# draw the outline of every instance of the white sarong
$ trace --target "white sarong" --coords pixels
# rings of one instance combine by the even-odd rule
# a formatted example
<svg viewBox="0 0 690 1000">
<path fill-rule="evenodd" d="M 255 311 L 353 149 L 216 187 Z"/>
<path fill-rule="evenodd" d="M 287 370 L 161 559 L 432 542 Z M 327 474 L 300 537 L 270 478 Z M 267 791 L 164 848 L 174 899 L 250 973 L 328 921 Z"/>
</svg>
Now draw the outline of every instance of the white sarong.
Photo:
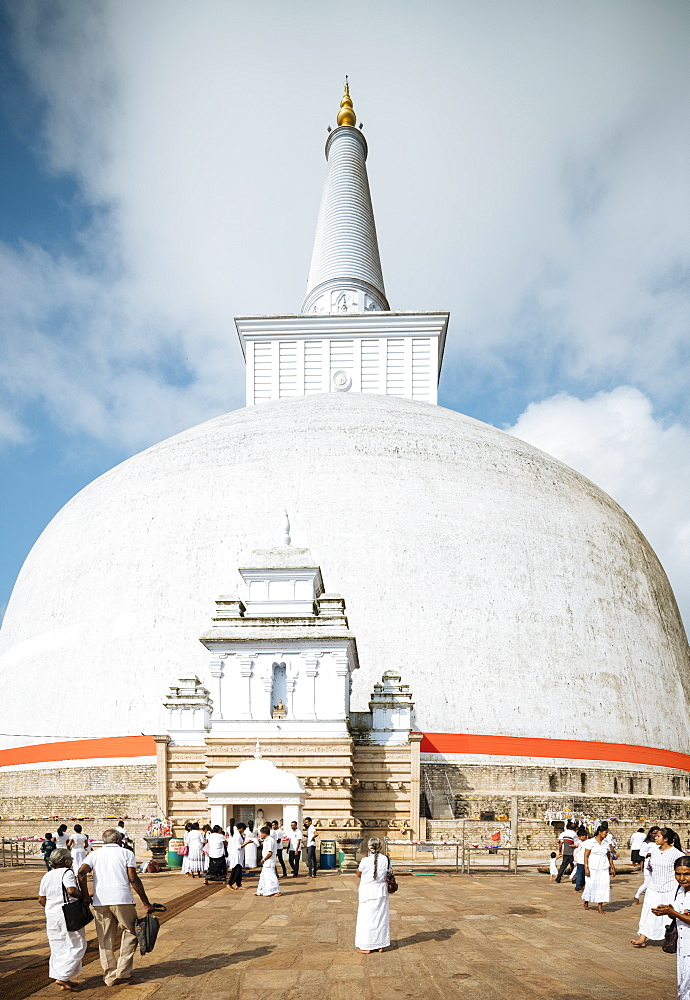
<svg viewBox="0 0 690 1000">
<path fill-rule="evenodd" d="M 280 892 L 280 887 L 276 872 L 275 865 L 271 866 L 267 863 L 263 865 L 258 884 L 256 893 L 257 895 L 270 896 Z"/>
<path fill-rule="evenodd" d="M 364 951 L 370 951 L 388 947 L 390 943 L 389 897 L 387 893 L 376 898 L 360 899 L 358 908 L 355 937 L 355 947 Z"/>
<path fill-rule="evenodd" d="M 86 850 L 72 848 L 71 852 L 72 860 L 72 869 L 76 875 L 87 854 Z"/>
<path fill-rule="evenodd" d="M 646 891 L 638 930 L 639 934 L 644 936 L 651 940 L 663 940 L 665 936 L 665 928 L 670 923 L 672 918 L 667 916 L 657 916 L 651 912 L 653 908 L 665 904 L 674 905 L 674 899 L 677 887 L 664 892 L 656 891 L 650 883 Z"/>
<path fill-rule="evenodd" d="M 85 933 L 83 929 L 71 932 L 66 930 L 64 914 L 61 906 L 46 911 L 46 930 L 50 948 L 49 977 L 63 982 L 68 980 L 82 972 L 82 959 L 85 953 L 87 945 Z"/>
<path fill-rule="evenodd" d="M 608 868 L 596 870 L 590 869 L 591 873 L 590 877 L 585 877 L 585 887 L 582 896 L 583 901 L 594 903 L 606 903 L 610 902 L 610 873 Z"/>
</svg>

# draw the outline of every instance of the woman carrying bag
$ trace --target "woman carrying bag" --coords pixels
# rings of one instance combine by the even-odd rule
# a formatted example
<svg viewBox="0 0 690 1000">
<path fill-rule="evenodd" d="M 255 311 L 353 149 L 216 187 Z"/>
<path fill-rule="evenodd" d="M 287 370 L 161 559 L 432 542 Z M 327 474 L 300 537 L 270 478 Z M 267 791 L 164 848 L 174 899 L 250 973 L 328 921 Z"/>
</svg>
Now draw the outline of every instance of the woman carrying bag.
<svg viewBox="0 0 690 1000">
<path fill-rule="evenodd" d="M 71 869 L 72 859 L 71 852 L 65 848 L 56 848 L 49 857 L 51 869 L 42 879 L 39 890 L 38 902 L 45 908 L 46 920 L 46 931 L 50 946 L 49 976 L 65 991 L 76 991 L 78 986 L 70 981 L 72 977 L 82 972 L 82 961 L 87 945 L 85 933 L 83 927 L 72 932 L 67 929 L 64 909 L 65 897 L 81 899 L 82 895 L 74 873 Z"/>
<path fill-rule="evenodd" d="M 387 855 L 381 853 L 381 840 L 377 837 L 372 837 L 368 843 L 369 855 L 360 862 L 357 874 L 360 880 L 359 891 L 359 900 L 355 938 L 355 947 L 367 954 L 373 951 L 381 951 L 390 945 L 389 893 L 397 888 L 391 873 L 391 885 L 389 889 L 390 860 Z"/>
</svg>

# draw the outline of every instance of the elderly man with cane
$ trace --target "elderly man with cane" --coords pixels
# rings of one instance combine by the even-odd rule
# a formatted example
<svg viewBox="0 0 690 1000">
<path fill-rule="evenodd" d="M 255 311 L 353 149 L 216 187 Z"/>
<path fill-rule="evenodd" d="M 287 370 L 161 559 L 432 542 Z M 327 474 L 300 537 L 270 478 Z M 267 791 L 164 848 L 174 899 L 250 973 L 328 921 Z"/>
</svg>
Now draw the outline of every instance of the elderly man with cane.
<svg viewBox="0 0 690 1000">
<path fill-rule="evenodd" d="M 93 904 L 101 964 L 103 969 L 105 985 L 110 986 L 130 979 L 137 943 L 135 931 L 136 907 L 132 893 L 133 888 L 148 912 L 155 908 L 149 901 L 143 885 L 137 873 L 135 856 L 131 851 L 122 847 L 122 834 L 113 828 L 103 832 L 103 848 L 89 854 L 79 868 L 78 875 L 83 900 Z M 122 932 L 119 955 L 117 961 L 114 953 L 116 933 L 119 927 Z M 87 881 L 89 873 L 93 874 L 93 900 L 89 895 Z"/>
</svg>

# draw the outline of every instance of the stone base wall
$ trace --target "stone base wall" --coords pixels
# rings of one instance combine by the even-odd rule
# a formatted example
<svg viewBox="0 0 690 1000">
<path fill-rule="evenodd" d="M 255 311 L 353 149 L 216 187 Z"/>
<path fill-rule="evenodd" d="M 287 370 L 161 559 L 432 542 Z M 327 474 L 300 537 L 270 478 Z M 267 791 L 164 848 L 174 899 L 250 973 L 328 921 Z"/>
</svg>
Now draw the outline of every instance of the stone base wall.
<svg viewBox="0 0 690 1000">
<path fill-rule="evenodd" d="M 480 792 L 499 792 L 511 788 L 514 793 L 555 793 L 571 796 L 583 794 L 604 796 L 615 795 L 674 797 L 690 795 L 690 777 L 686 771 L 621 765 L 610 766 L 557 766 L 553 764 L 537 765 L 518 763 L 467 763 L 433 762 L 423 759 L 421 767 L 433 788 L 445 774 L 455 794 L 462 797 L 463 793 Z"/>
<path fill-rule="evenodd" d="M 139 838 L 145 833 L 150 817 L 157 814 L 155 764 L 118 764 L 89 767 L 62 767 L 41 769 L 0 771 L 0 834 L 6 837 L 43 836 L 49 829 L 52 833 L 62 821 L 72 828 L 74 822 L 81 822 L 88 834 L 98 840 L 104 829 L 121 819 L 125 820 L 128 831 Z"/>
</svg>

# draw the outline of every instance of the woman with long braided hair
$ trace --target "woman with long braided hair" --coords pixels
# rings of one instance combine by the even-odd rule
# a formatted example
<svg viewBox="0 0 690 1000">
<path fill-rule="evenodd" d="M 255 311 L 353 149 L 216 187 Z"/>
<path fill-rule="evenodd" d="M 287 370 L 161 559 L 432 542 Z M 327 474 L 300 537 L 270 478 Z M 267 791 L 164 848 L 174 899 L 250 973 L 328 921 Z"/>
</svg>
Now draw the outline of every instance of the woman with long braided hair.
<svg viewBox="0 0 690 1000">
<path fill-rule="evenodd" d="M 377 837 L 372 837 L 368 843 L 368 856 L 360 862 L 357 874 L 360 880 L 359 889 L 359 902 L 355 938 L 355 947 L 367 954 L 373 951 L 381 951 L 390 945 L 390 929 L 388 888 L 386 878 L 390 868 L 390 860 L 387 855 L 381 853 L 381 840 Z"/>
</svg>

